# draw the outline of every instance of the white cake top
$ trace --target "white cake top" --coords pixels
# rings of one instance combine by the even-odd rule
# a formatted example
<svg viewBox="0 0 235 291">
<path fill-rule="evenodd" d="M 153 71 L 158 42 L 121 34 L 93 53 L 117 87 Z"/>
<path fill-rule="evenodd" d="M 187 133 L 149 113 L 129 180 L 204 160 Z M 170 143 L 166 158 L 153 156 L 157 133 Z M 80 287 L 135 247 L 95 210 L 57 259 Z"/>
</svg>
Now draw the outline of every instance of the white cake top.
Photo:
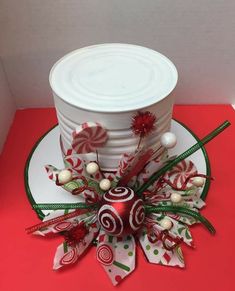
<svg viewBox="0 0 235 291">
<path fill-rule="evenodd" d="M 50 73 L 50 84 L 55 94 L 60 98 L 73 106 L 81 108 L 86 110 L 98 112 L 124 112 L 137 110 L 151 105 L 161 100 L 170 94 L 176 85 L 178 76 L 177 71 L 173 63 L 163 55 L 151 49 L 135 45 L 113 43 L 115 44 L 103 44 L 91 46 L 76 50 L 66 55 L 57 62 L 53 67 Z"/>
</svg>

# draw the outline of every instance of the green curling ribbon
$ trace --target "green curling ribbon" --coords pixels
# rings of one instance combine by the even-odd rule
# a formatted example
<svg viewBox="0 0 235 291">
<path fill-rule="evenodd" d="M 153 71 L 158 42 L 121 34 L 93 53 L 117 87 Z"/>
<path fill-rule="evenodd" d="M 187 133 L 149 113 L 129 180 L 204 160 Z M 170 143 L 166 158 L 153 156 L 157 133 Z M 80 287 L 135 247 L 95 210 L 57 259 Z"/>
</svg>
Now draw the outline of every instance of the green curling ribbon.
<svg viewBox="0 0 235 291">
<path fill-rule="evenodd" d="M 44 210 L 58 210 L 75 209 L 90 209 L 92 210 L 97 208 L 97 204 L 93 204 L 91 205 L 84 203 L 50 203 L 46 203 L 44 204 L 34 204 L 33 207 L 34 209 L 39 210 L 37 209 Z"/>
<path fill-rule="evenodd" d="M 176 214 L 183 214 L 192 217 L 198 221 L 199 221 L 208 229 L 210 233 L 215 234 L 216 231 L 212 224 L 203 216 L 199 213 L 190 209 L 180 206 L 170 206 L 172 205 L 164 206 L 157 206 L 145 205 L 145 209 L 146 213 L 157 213 L 168 212 Z"/>
<path fill-rule="evenodd" d="M 229 121 L 226 121 L 223 123 L 218 127 L 210 133 L 187 150 L 168 163 L 150 177 L 147 182 L 144 183 L 136 192 L 139 196 L 146 190 L 159 178 L 168 171 L 170 170 L 177 164 L 191 155 L 205 145 L 229 126 L 231 125 Z"/>
</svg>

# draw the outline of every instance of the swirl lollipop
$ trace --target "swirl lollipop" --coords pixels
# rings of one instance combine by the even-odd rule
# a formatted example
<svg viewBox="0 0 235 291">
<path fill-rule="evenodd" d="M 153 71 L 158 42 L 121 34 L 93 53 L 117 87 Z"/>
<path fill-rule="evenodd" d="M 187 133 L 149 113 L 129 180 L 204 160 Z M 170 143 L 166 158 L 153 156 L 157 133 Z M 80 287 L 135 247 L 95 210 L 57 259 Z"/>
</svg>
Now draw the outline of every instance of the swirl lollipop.
<svg viewBox="0 0 235 291">
<path fill-rule="evenodd" d="M 108 136 L 107 137 L 107 132 L 99 123 L 91 122 L 86 122 L 81 125 L 81 126 L 76 128 L 76 129 L 72 134 L 73 138 L 72 143 L 72 147 L 75 151 L 75 152 L 79 154 L 83 154 L 93 152 L 95 152 L 97 148 L 103 146 L 107 140 Z"/>
<path fill-rule="evenodd" d="M 112 264 L 114 260 L 114 256 L 113 251 L 111 246 L 107 244 L 102 244 L 98 247 L 97 252 L 97 260 L 104 265 L 109 266 L 107 265 L 112 265 Z"/>
<path fill-rule="evenodd" d="M 61 258 L 59 263 L 63 266 L 72 264 L 76 262 L 78 258 L 78 252 L 77 248 L 72 248 L 69 252 L 65 253 L 63 257 Z"/>
</svg>

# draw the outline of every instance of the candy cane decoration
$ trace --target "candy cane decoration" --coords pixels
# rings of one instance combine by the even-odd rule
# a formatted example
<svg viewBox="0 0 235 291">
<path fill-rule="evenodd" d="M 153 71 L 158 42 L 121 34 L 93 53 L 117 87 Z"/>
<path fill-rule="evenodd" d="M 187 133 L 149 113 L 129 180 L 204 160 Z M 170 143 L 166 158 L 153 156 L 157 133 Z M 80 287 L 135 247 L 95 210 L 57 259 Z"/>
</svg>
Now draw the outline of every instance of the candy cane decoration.
<svg viewBox="0 0 235 291">
<path fill-rule="evenodd" d="M 64 159 L 65 164 L 69 165 L 68 166 L 68 168 L 70 168 L 74 174 L 80 175 L 84 175 L 85 171 L 84 164 L 82 160 L 78 157 L 73 155 L 68 155 L 70 156 L 66 156 Z"/>
<path fill-rule="evenodd" d="M 82 126 L 77 127 L 75 131 L 73 131 L 72 136 L 73 138 L 72 143 L 72 147 L 75 151 L 75 152 L 79 154 L 83 154 L 93 152 L 95 152 L 97 148 L 103 146 L 107 140 L 108 138 L 107 131 L 98 123 L 91 122 L 87 122 L 80 125 Z"/>
</svg>

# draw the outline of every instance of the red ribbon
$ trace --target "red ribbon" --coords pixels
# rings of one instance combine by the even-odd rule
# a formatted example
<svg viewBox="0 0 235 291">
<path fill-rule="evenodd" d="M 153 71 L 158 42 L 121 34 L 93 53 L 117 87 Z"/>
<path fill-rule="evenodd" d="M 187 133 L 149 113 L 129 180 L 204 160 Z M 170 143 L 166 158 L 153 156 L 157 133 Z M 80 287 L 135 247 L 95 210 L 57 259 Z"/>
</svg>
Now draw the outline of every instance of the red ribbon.
<svg viewBox="0 0 235 291">
<path fill-rule="evenodd" d="M 202 177 L 208 179 L 214 180 L 214 178 L 203 174 L 193 174 L 189 176 L 188 176 L 185 181 L 181 187 L 178 187 L 170 181 L 165 179 L 166 178 L 161 178 L 160 181 L 162 184 L 165 183 L 167 184 L 175 190 L 182 191 L 186 190 L 187 183 L 188 183 L 191 178 L 196 177 Z"/>
<path fill-rule="evenodd" d="M 142 170 L 151 157 L 153 153 L 153 150 L 151 149 L 149 149 L 139 157 L 138 161 L 134 164 L 128 174 L 127 174 L 123 177 L 121 179 L 118 184 L 118 186 L 126 186 L 131 179 L 133 177 L 138 175 L 141 170 L 142 172 Z"/>
<path fill-rule="evenodd" d="M 39 230 L 43 228 L 47 227 L 56 223 L 64 221 L 64 220 L 72 218 L 77 216 L 88 212 L 90 210 L 84 209 L 78 209 L 73 212 L 54 218 L 51 219 L 40 223 L 30 227 L 26 228 L 26 232 L 29 234 Z"/>
<path fill-rule="evenodd" d="M 169 230 L 164 230 L 158 233 L 154 232 L 152 226 L 148 225 L 147 228 L 147 232 L 148 240 L 153 244 L 160 240 L 161 240 L 165 249 L 171 251 L 175 249 L 183 240 L 182 238 L 177 237 L 175 238 L 170 235 L 168 231 Z M 172 245 L 169 245 L 169 241 L 170 243 Z"/>
</svg>

